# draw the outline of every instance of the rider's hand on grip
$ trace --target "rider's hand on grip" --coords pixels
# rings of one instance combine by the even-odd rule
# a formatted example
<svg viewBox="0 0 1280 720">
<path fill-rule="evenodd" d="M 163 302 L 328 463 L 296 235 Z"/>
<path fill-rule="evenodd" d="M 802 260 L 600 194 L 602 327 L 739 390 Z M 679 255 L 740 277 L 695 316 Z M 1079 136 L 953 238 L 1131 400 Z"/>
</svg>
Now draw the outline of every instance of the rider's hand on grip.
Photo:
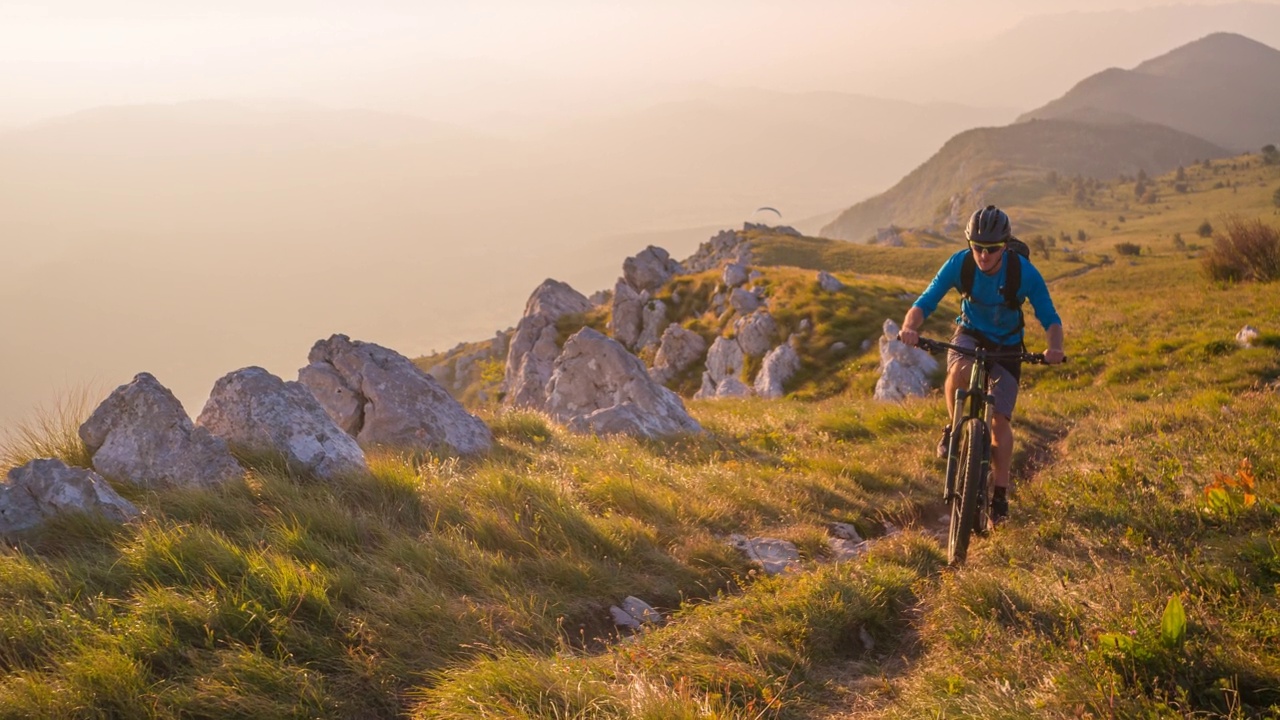
<svg viewBox="0 0 1280 720">
<path fill-rule="evenodd" d="M 1061 363 L 1065 361 L 1066 357 L 1062 350 L 1058 349 L 1048 349 L 1043 354 L 1045 364 L 1053 365 Z"/>
<path fill-rule="evenodd" d="M 898 339 L 909 347 L 916 347 L 919 341 L 918 331 L 904 328 L 899 331 Z"/>
</svg>

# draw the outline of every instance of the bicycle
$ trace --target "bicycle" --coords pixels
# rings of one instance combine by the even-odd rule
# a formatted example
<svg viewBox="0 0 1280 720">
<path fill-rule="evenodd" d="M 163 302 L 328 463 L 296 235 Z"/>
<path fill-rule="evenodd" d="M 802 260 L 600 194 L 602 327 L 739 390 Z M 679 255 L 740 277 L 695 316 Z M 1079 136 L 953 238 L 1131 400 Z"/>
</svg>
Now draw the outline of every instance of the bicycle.
<svg viewBox="0 0 1280 720">
<path fill-rule="evenodd" d="M 920 337 L 916 346 L 930 353 L 952 350 L 974 359 L 968 387 L 957 390 L 947 450 L 947 463 L 944 498 L 949 507 L 948 564 L 959 565 L 965 561 L 972 533 L 984 535 L 990 527 L 988 478 L 991 460 L 991 440 L 990 421 L 994 406 L 994 397 L 990 392 L 990 375 L 989 364 L 997 360 L 1014 359 L 1031 364 L 1047 364 L 1042 353 L 1012 352 L 993 352 L 980 347 L 971 349 L 945 342 Z"/>
</svg>

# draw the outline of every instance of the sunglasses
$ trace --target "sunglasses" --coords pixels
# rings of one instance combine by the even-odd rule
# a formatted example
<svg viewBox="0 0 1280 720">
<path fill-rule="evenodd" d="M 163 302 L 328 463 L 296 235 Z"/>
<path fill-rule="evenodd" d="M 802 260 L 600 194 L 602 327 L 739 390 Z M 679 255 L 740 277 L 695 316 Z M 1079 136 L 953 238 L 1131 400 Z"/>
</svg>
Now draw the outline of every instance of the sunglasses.
<svg viewBox="0 0 1280 720">
<path fill-rule="evenodd" d="M 970 243 L 970 246 L 975 253 L 982 254 L 993 254 L 997 253 L 1005 248 L 1005 244 L 993 244 L 989 245 Z"/>
</svg>

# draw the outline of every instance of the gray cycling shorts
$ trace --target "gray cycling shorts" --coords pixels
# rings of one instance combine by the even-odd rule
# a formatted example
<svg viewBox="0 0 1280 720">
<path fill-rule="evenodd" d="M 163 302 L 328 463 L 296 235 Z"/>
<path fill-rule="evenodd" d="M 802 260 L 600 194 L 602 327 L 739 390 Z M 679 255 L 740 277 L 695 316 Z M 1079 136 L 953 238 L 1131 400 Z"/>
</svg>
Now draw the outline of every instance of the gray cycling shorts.
<svg viewBox="0 0 1280 720">
<path fill-rule="evenodd" d="M 1007 368 L 993 362 L 991 366 L 991 391 L 994 398 L 994 409 L 996 413 L 1012 419 L 1019 388 L 1019 382 Z M 969 349 L 976 349 L 979 345 L 975 337 L 957 331 L 951 339 L 951 343 Z M 950 373 L 955 364 L 962 361 L 968 362 L 973 360 L 954 351 L 948 351 L 947 366 Z M 961 380 L 961 386 L 967 386 L 969 380 L 967 376 Z"/>
</svg>

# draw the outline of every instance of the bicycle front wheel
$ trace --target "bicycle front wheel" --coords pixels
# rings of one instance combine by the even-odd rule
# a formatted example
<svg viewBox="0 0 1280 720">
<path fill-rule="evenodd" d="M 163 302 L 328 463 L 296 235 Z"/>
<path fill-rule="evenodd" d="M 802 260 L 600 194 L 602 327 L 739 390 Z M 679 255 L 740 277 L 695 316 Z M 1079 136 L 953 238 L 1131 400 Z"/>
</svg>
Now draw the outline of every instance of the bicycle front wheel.
<svg viewBox="0 0 1280 720">
<path fill-rule="evenodd" d="M 966 558 L 971 537 L 976 528 L 982 502 L 985 473 L 987 469 L 986 450 L 988 438 L 986 425 L 979 419 L 969 419 L 963 424 L 959 448 L 959 470 L 956 480 L 956 492 L 951 501 L 950 524 L 948 547 L 948 563 L 954 565 L 963 563 Z"/>
</svg>

